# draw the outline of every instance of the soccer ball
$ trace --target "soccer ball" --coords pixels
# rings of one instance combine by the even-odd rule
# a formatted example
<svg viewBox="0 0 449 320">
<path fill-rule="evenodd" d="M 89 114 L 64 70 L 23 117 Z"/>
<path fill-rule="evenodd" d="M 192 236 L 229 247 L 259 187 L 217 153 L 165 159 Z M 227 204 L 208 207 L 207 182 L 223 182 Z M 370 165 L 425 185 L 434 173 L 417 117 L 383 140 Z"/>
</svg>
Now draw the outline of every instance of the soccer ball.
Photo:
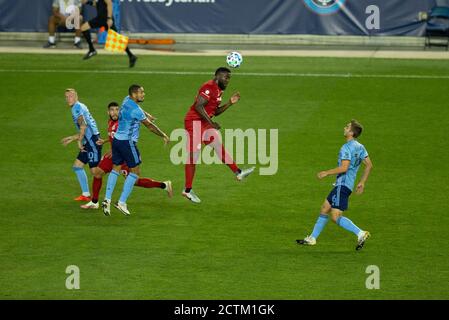
<svg viewBox="0 0 449 320">
<path fill-rule="evenodd" d="M 243 57 L 242 56 L 239 52 L 233 51 L 228 54 L 226 58 L 226 61 L 229 66 L 233 68 L 237 68 L 241 65 L 243 61 Z"/>
</svg>

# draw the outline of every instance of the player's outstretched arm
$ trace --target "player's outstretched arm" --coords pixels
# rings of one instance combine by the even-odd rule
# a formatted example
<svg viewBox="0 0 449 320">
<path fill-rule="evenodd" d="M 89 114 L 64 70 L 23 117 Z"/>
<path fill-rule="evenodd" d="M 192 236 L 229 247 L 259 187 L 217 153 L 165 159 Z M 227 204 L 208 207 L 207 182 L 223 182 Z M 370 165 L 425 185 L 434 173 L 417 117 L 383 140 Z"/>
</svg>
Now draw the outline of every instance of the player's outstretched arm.
<svg viewBox="0 0 449 320">
<path fill-rule="evenodd" d="M 331 175 L 335 175 L 347 172 L 348 168 L 349 170 L 350 160 L 342 160 L 341 164 L 339 167 L 332 169 L 324 171 L 319 172 L 317 175 L 318 179 L 322 179 L 327 176 Z"/>
<path fill-rule="evenodd" d="M 99 138 L 96 142 L 97 145 L 101 146 L 110 142 L 109 140 L 105 140 L 101 138 Z"/>
<path fill-rule="evenodd" d="M 165 144 L 168 144 L 169 140 L 170 141 L 168 136 L 158 127 L 152 122 L 147 118 L 141 122 L 151 131 L 157 135 L 163 138 Z"/>
<path fill-rule="evenodd" d="M 370 173 L 373 167 L 373 166 L 372 162 L 369 157 L 366 157 L 363 161 L 363 163 L 365 167 L 363 174 L 356 188 L 356 194 L 362 194 L 364 191 L 364 187 Z"/>
<path fill-rule="evenodd" d="M 144 110 L 142 110 L 147 117 L 151 122 L 155 122 L 154 121 L 158 119 L 146 111 Z"/>
<path fill-rule="evenodd" d="M 240 94 L 239 92 L 235 92 L 230 98 L 228 102 L 225 104 L 221 106 L 216 110 L 215 115 L 217 116 L 221 114 L 234 104 L 236 104 L 240 99 Z"/>
<path fill-rule="evenodd" d="M 78 139 L 79 135 L 80 134 L 76 134 L 71 136 L 66 137 L 61 140 L 61 145 L 62 143 L 65 147 L 66 146 L 72 142 Z"/>
</svg>

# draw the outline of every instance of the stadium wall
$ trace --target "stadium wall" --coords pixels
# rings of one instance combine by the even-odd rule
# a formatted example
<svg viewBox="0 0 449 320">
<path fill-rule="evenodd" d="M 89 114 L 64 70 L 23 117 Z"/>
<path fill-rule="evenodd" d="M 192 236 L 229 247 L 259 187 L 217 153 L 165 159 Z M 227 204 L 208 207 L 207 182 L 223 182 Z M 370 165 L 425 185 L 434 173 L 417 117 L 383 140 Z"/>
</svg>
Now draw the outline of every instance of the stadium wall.
<svg viewBox="0 0 449 320">
<path fill-rule="evenodd" d="M 318 35 L 375 36 L 423 36 L 425 28 L 424 14 L 437 4 L 449 5 L 447 0 L 387 0 L 223 0 L 116 0 L 121 2 L 122 29 L 130 33 L 209 34 L 275 35 L 293 35 L 297 34 Z M 0 32 L 46 32 L 47 22 L 51 10 L 52 0 L 0 0 Z"/>
</svg>

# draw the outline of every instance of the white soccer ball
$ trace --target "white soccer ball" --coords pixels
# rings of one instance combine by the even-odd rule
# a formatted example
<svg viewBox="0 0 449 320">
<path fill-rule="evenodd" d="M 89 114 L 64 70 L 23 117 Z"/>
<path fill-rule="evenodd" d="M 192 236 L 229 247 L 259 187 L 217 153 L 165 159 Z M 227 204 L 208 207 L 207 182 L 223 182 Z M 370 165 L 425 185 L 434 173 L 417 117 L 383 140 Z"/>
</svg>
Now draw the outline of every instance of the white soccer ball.
<svg viewBox="0 0 449 320">
<path fill-rule="evenodd" d="M 228 54 L 226 58 L 226 61 L 229 66 L 233 68 L 239 68 L 243 61 L 243 57 L 242 56 L 239 52 L 233 51 Z"/>
</svg>

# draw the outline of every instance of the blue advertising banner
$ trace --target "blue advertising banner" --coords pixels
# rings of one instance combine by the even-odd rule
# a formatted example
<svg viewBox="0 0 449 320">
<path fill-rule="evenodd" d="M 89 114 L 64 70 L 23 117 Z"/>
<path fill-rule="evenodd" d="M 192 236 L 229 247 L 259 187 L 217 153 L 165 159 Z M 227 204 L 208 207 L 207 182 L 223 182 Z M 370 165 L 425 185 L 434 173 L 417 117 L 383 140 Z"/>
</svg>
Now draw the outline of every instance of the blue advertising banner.
<svg viewBox="0 0 449 320">
<path fill-rule="evenodd" d="M 423 12 L 429 12 L 431 8 L 438 4 L 448 5 L 445 0 L 279 0 L 120 0 L 122 30 L 134 33 L 197 33 L 220 34 L 304 34 L 327 35 L 394 35 L 423 36 L 426 22 L 422 19 Z M 45 31 L 53 0 L 0 0 L 0 31 Z"/>
</svg>

